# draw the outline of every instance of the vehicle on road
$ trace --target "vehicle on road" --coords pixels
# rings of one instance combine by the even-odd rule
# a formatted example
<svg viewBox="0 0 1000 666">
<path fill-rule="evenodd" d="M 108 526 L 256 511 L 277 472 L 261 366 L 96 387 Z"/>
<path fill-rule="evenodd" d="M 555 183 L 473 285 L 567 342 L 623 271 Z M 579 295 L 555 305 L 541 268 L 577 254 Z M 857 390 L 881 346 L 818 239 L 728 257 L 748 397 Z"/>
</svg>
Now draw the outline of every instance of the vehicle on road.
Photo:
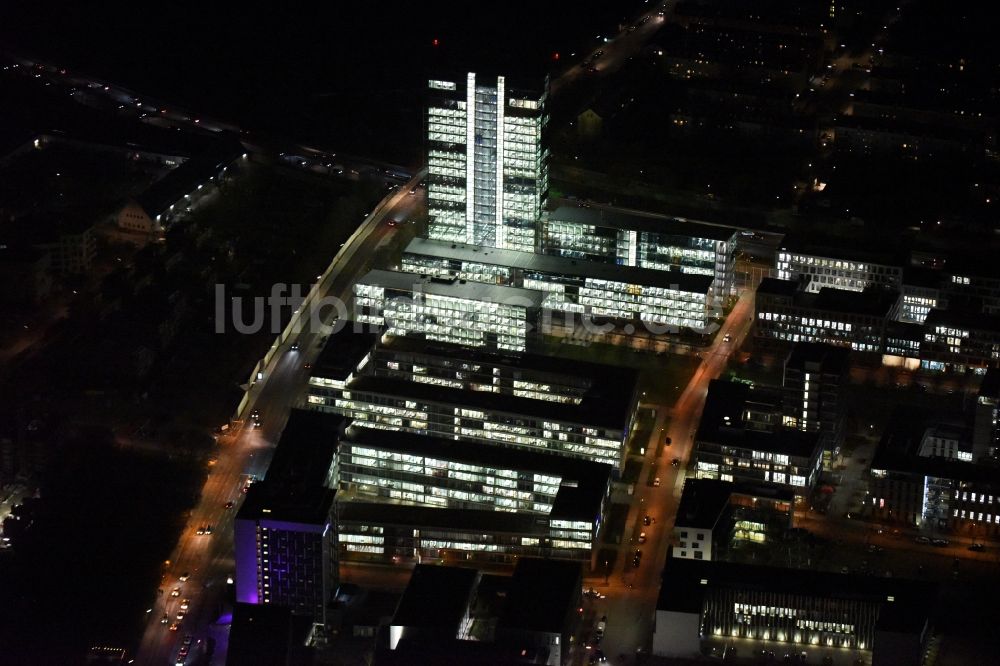
<svg viewBox="0 0 1000 666">
<path fill-rule="evenodd" d="M 258 409 L 254 409 L 250 414 L 250 418 L 254 428 L 258 428 L 261 427 L 261 418 L 260 413 Z"/>
<path fill-rule="evenodd" d="M 298 351 L 299 349 L 299 343 L 296 341 L 291 344 L 290 350 L 293 351 Z"/>
<path fill-rule="evenodd" d="M 160 623 L 163 624 L 168 624 L 170 621 L 169 617 L 166 613 L 161 616 Z"/>
<path fill-rule="evenodd" d="M 653 522 L 653 518 L 649 515 L 648 514 L 644 516 L 643 523 L 646 526 L 650 526 Z"/>
<path fill-rule="evenodd" d="M 179 597 L 181 593 L 181 588 L 179 587 L 175 587 L 171 592 L 170 596 L 173 597 Z"/>
<path fill-rule="evenodd" d="M 647 540 L 647 536 L 645 531 L 641 531 L 639 536 L 638 539 L 638 543 L 643 544 L 645 544 Z"/>
<path fill-rule="evenodd" d="M 679 467 L 680 463 L 681 462 L 679 458 L 676 458 L 672 459 L 671 464 L 674 467 Z"/>
<path fill-rule="evenodd" d="M 169 627 L 169 631 L 174 632 L 178 631 L 179 627 L 179 623 L 177 622 L 172 622 Z"/>
<path fill-rule="evenodd" d="M 232 509 L 234 506 L 234 502 L 232 501 L 228 501 L 227 503 L 226 501 L 225 508 L 228 509 Z"/>
<path fill-rule="evenodd" d="M 186 582 L 189 578 L 190 576 L 189 572 L 184 572 L 179 576 L 179 580 L 182 582 Z"/>
<path fill-rule="evenodd" d="M 181 610 L 187 611 L 189 608 L 189 599 L 185 598 L 181 600 L 180 606 Z"/>
<path fill-rule="evenodd" d="M 600 638 L 603 638 L 603 635 L 606 629 L 607 621 L 607 615 L 603 615 L 598 622 L 596 629 L 595 635 Z"/>
<path fill-rule="evenodd" d="M 972 543 L 968 548 L 968 550 L 978 552 L 983 551 L 985 548 L 984 544 L 980 543 Z"/>
<path fill-rule="evenodd" d="M 661 483 L 661 481 L 659 477 L 655 477 L 653 482 L 653 486 L 656 487 L 660 487 Z"/>
<path fill-rule="evenodd" d="M 950 540 L 938 538 L 931 541 L 932 545 L 938 547 L 945 547 L 950 545 Z"/>
<path fill-rule="evenodd" d="M 731 342 L 732 338 L 731 333 L 726 333 L 723 339 L 723 342 L 727 343 Z"/>
<path fill-rule="evenodd" d="M 924 536 L 919 536 L 914 539 L 915 543 L 922 544 L 928 544 L 930 543 L 930 539 L 928 537 Z"/>
<path fill-rule="evenodd" d="M 664 441 L 664 445 L 669 447 L 672 443 L 672 438 L 668 436 L 666 436 Z"/>
<path fill-rule="evenodd" d="M 591 655 L 589 659 L 590 664 L 604 663 L 608 661 L 607 657 L 600 649 L 596 649 Z"/>
</svg>

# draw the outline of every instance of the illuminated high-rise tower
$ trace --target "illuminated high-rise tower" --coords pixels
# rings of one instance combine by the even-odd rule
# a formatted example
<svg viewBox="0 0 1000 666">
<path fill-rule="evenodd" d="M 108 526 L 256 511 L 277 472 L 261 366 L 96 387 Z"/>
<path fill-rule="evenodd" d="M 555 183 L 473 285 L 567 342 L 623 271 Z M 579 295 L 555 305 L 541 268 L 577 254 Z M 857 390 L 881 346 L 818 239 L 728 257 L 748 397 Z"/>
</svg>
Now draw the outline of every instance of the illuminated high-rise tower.
<svg viewBox="0 0 1000 666">
<path fill-rule="evenodd" d="M 547 119 L 545 107 L 547 80 L 535 91 L 509 85 L 504 76 L 485 78 L 470 72 L 462 79 L 445 80 L 431 79 L 428 83 L 430 95 L 427 118 L 429 236 L 433 239 L 533 252 L 537 246 L 537 228 L 548 190 L 548 153 L 542 140 Z"/>
</svg>

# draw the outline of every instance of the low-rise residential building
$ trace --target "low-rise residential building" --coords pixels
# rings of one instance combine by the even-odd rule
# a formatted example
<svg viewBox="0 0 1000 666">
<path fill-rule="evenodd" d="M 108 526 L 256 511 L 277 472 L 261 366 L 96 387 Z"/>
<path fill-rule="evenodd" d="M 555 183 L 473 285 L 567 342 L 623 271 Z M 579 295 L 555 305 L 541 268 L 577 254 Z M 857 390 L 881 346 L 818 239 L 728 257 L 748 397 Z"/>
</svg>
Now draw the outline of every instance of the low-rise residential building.
<svg viewBox="0 0 1000 666">
<path fill-rule="evenodd" d="M 746 384 L 714 380 L 710 384 L 700 423 L 695 435 L 693 455 L 697 479 L 715 479 L 789 489 L 798 497 L 807 496 L 817 479 L 822 463 L 822 448 L 818 432 L 808 432 L 780 425 L 764 428 L 750 418 L 753 389 Z M 774 410 L 780 415 L 780 407 Z"/>
<path fill-rule="evenodd" d="M 569 257 L 531 253 L 416 238 L 408 246 L 401 261 L 403 271 L 449 280 L 455 279 L 535 289 L 545 292 L 544 307 L 549 310 L 578 315 L 610 317 L 668 326 L 674 331 L 684 328 L 704 331 L 712 312 L 710 294 L 714 278 L 710 276 L 654 270 L 630 266 L 616 266 L 603 262 L 579 260 Z"/>
</svg>

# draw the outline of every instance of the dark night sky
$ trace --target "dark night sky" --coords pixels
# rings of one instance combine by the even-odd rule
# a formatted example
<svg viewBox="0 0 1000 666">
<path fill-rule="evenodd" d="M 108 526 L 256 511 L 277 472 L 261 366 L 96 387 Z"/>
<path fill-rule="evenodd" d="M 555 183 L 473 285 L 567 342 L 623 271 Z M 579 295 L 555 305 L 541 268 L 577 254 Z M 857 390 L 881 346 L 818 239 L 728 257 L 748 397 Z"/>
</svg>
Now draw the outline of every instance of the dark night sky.
<svg viewBox="0 0 1000 666">
<path fill-rule="evenodd" d="M 163 2 L 146 4 L 7 2 L 0 5 L 0 41 L 11 50 L 95 74 L 145 92 L 251 126 L 345 149 L 406 159 L 413 149 L 400 147 L 418 136 L 420 120 L 419 94 L 434 37 L 459 64 L 497 61 L 506 67 L 544 70 L 553 52 L 568 53 L 594 39 L 598 32 L 609 32 L 641 1 L 593 4 L 560 0 L 519 0 L 491 3 L 390 1 L 386 2 L 329 2 L 291 10 L 283 3 L 226 5 Z"/>
</svg>

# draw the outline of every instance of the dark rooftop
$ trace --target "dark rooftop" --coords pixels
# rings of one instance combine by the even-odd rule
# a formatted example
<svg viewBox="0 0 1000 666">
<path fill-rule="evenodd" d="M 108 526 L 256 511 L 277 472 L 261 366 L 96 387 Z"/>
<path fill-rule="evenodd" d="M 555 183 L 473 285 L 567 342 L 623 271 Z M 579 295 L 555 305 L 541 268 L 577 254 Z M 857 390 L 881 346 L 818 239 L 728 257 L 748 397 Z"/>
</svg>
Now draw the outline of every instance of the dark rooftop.
<svg viewBox="0 0 1000 666">
<path fill-rule="evenodd" d="M 334 330 L 329 336 L 311 371 L 311 376 L 326 379 L 345 380 L 356 368 L 359 363 L 375 344 L 381 333 L 376 327 L 347 320 L 338 320 Z"/>
<path fill-rule="evenodd" d="M 990 331 L 995 332 L 1000 330 L 1000 316 L 986 314 L 971 308 L 960 307 L 952 303 L 948 310 L 932 309 L 928 314 L 925 321 L 925 326 L 929 329 L 935 326 L 955 327 L 966 328 L 972 330 Z"/>
<path fill-rule="evenodd" d="M 461 621 L 469 605 L 480 574 L 474 569 L 450 566 L 419 564 L 414 568 L 408 584 L 398 604 L 392 622 L 396 626 L 426 628 L 453 631 L 452 636 L 457 636 Z"/>
<path fill-rule="evenodd" d="M 886 317 L 899 300 L 899 292 L 875 286 L 870 286 L 862 292 L 825 287 L 821 288 L 818 293 L 811 293 L 800 289 L 800 282 L 793 280 L 783 280 L 775 278 L 764 278 L 758 288 L 757 293 L 792 298 L 794 306 L 798 308 L 849 314 L 861 314 L 878 317 Z"/>
<path fill-rule="evenodd" d="M 599 207 L 581 207 L 564 205 L 549 213 L 549 218 L 554 221 L 563 221 L 629 230 L 647 231 L 722 241 L 729 241 L 738 230 L 734 227 L 676 217 L 648 213 L 611 210 Z"/>
<path fill-rule="evenodd" d="M 168 210 L 172 205 L 207 181 L 244 154 L 246 150 L 236 136 L 226 136 L 219 139 L 203 152 L 187 160 L 151 186 L 137 197 L 137 202 L 152 219 Z"/>
<path fill-rule="evenodd" d="M 724 509 L 728 505 L 734 486 L 731 482 L 709 479 L 687 478 L 684 483 L 681 500 L 678 507 L 675 524 L 679 526 L 695 528 L 710 529 L 714 527 Z"/>
<path fill-rule="evenodd" d="M 325 482 L 334 459 L 340 435 L 347 420 L 340 415 L 308 410 L 292 409 L 275 451 L 274 456 L 263 481 L 252 484 L 237 515 L 238 520 L 257 520 L 266 514 L 267 519 L 316 524 L 327 522 L 335 491 L 326 487 Z"/>
<path fill-rule="evenodd" d="M 312 618 L 307 615 L 293 614 L 290 609 L 271 605 L 236 603 L 234 610 L 227 651 L 226 664 L 233 666 L 272 666 L 276 664 L 299 663 L 309 651 L 305 646 L 307 636 L 312 627 Z"/>
<path fill-rule="evenodd" d="M 939 423 L 929 420 L 927 412 L 899 408 L 892 414 L 871 460 L 871 468 L 886 471 L 942 478 L 960 481 L 988 483 L 1000 488 L 1000 468 L 947 458 L 922 456 L 918 455 L 925 432 L 930 426 L 939 427 Z"/>
<path fill-rule="evenodd" d="M 469 408 L 496 411 L 511 415 L 522 415 L 555 421 L 591 425 L 610 429 L 625 430 L 631 421 L 635 384 L 600 386 L 588 393 L 579 405 L 536 400 L 523 397 L 478 391 L 470 391 L 406 381 L 400 379 L 366 376 L 354 380 L 350 385 L 351 390 L 358 392 L 364 391 L 401 398 L 419 399 L 446 405 L 459 405 Z"/>
<path fill-rule="evenodd" d="M 980 385 L 978 395 L 982 397 L 1000 398 L 1000 371 L 996 368 L 989 368 Z"/>
<path fill-rule="evenodd" d="M 696 436 L 696 442 L 707 442 L 742 448 L 809 458 L 818 454 L 820 446 L 818 433 L 804 432 L 788 428 L 779 428 L 772 432 L 747 429 L 742 421 L 746 405 L 753 402 L 754 390 L 746 384 L 715 379 L 711 381 Z"/>
<path fill-rule="evenodd" d="M 809 342 L 799 342 L 794 344 L 786 361 L 786 366 L 798 367 L 808 363 L 820 363 L 826 372 L 840 372 L 845 370 L 849 367 L 850 349 L 821 343 Z"/>
<path fill-rule="evenodd" d="M 657 609 L 680 612 L 700 612 L 704 595 L 708 592 L 719 589 L 758 590 L 776 594 L 797 594 L 815 598 L 865 601 L 880 604 L 879 624 L 890 622 L 894 630 L 918 632 L 922 631 L 936 596 L 936 588 L 933 584 L 897 578 L 872 577 L 803 569 L 795 569 L 680 558 L 668 558 L 663 574 Z"/>
<path fill-rule="evenodd" d="M 566 627 L 568 615 L 576 613 L 581 594 L 582 569 L 580 563 L 576 562 L 530 558 L 520 558 L 516 564 L 508 592 L 507 599 L 497 625 L 498 629 L 512 629 L 537 632 L 562 633 Z"/>
</svg>

